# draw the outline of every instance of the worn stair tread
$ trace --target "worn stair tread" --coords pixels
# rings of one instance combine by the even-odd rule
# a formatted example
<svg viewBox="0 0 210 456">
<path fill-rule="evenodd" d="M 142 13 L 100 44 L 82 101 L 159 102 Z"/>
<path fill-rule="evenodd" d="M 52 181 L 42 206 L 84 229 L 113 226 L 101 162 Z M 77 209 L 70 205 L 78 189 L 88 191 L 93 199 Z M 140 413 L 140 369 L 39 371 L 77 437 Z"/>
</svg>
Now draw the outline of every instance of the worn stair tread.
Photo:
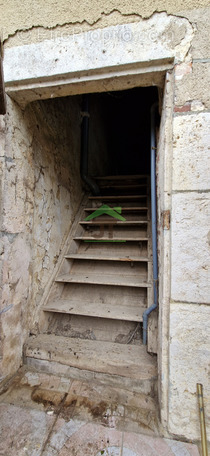
<svg viewBox="0 0 210 456">
<path fill-rule="evenodd" d="M 76 241 L 81 241 L 106 242 L 127 242 L 148 241 L 149 239 L 148 237 L 136 236 L 132 238 L 125 236 L 122 238 L 117 238 L 113 237 L 113 239 L 111 239 L 108 237 L 98 238 L 96 239 L 95 237 L 91 236 L 77 236 L 73 238 Z"/>
<path fill-rule="evenodd" d="M 100 184 L 100 188 L 104 189 L 108 189 L 113 188 L 117 190 L 124 189 L 128 190 L 131 189 L 138 188 L 147 187 L 147 183 L 139 184 L 140 183 L 133 184 L 135 183 L 129 184 L 125 184 L 117 185 L 111 182 L 108 184 Z"/>
<path fill-rule="evenodd" d="M 114 237 L 110 239 L 109 237 L 98 238 L 91 236 L 78 236 L 73 239 L 76 241 L 96 242 L 94 243 L 109 242 L 123 243 L 130 242 L 135 242 L 148 241 L 149 239 L 148 237 L 136 236 L 131 238 L 126 236 L 120 238 L 116 238 Z"/>
<path fill-rule="evenodd" d="M 157 377 L 156 360 L 147 353 L 145 345 L 130 345 L 83 339 L 72 338 L 60 336 L 56 336 L 53 334 L 40 334 L 37 336 L 33 336 L 28 339 L 26 344 L 25 351 L 26 357 L 55 362 L 73 367 L 90 371 L 121 376 L 133 379 L 144 380 Z"/>
<path fill-rule="evenodd" d="M 89 196 L 88 199 L 91 200 L 113 200 L 111 201 L 119 200 L 123 201 L 128 200 L 136 200 L 144 198 L 147 198 L 147 195 L 109 195 L 105 196 L 103 195 L 101 196 Z"/>
<path fill-rule="evenodd" d="M 122 288 L 118 286 L 97 285 L 76 283 L 65 283 L 61 293 L 60 298 L 75 301 L 85 302 L 88 301 L 99 303 L 103 302 L 106 306 L 107 305 L 115 306 L 116 303 L 121 303 L 122 307 L 127 306 L 128 303 L 132 303 L 133 306 L 147 307 L 147 297 L 146 288 L 140 288 L 124 287 Z M 57 299 L 58 295 L 53 294 L 49 300 L 49 301 L 53 301 Z"/>
<path fill-rule="evenodd" d="M 114 175 L 112 176 L 100 176 L 94 177 L 94 179 L 99 180 L 125 180 L 125 179 L 127 180 L 147 178 L 150 176 L 146 175 Z"/>
<path fill-rule="evenodd" d="M 113 241 L 118 239 L 124 241 L 127 239 L 134 239 L 139 238 L 149 237 L 150 231 L 148 234 L 147 225 L 144 224 L 131 226 L 127 225 L 111 224 L 97 224 L 95 225 L 89 225 L 89 227 L 80 225 L 75 235 L 85 237 L 92 238 L 96 240 L 110 239 Z"/>
<path fill-rule="evenodd" d="M 77 301 L 73 298 L 65 299 L 59 298 L 56 300 L 50 301 L 42 307 L 43 311 L 53 312 L 71 314 L 83 316 L 104 318 L 109 319 L 121 320 L 137 322 L 143 322 L 143 313 L 146 309 L 146 306 L 134 305 L 130 303 L 126 306 L 119 303 L 111 304 L 107 304 L 100 302 Z"/>
<path fill-rule="evenodd" d="M 82 225 L 97 225 L 95 226 L 102 225 L 115 225 L 130 226 L 147 225 L 148 223 L 148 221 L 147 220 L 133 221 L 122 221 L 116 220 L 112 218 L 104 220 L 100 218 L 96 219 L 98 220 L 90 221 L 80 221 L 79 224 Z"/>
<path fill-rule="evenodd" d="M 145 281 L 146 280 L 141 280 L 141 276 L 137 275 L 119 274 L 98 274 L 87 272 L 87 274 L 82 273 L 78 273 L 62 274 L 56 278 L 56 282 L 69 283 L 89 283 L 94 284 L 122 286 L 151 288 L 151 284 Z"/>
<path fill-rule="evenodd" d="M 148 207 L 147 206 L 141 207 L 142 206 L 138 207 L 122 207 L 121 209 L 121 213 L 124 212 L 129 212 L 131 211 L 136 212 L 141 211 L 139 212 L 143 211 L 147 211 L 148 209 Z M 93 212 L 95 208 L 96 209 L 98 208 L 88 207 L 87 207 L 83 209 L 85 210 L 83 211 L 88 212 Z"/>
<path fill-rule="evenodd" d="M 152 260 L 147 257 L 139 256 L 134 257 L 136 256 L 129 257 L 131 256 L 120 257 L 118 256 L 99 255 L 99 254 L 92 255 L 88 253 L 88 254 L 82 253 L 84 254 L 76 253 L 75 254 L 71 254 L 65 255 L 65 258 L 68 259 L 72 259 L 91 260 L 110 261 L 114 261 L 131 262 L 148 262 Z"/>
<path fill-rule="evenodd" d="M 123 243 L 119 242 L 115 243 L 112 243 L 112 248 L 110 249 L 109 243 L 80 242 L 79 247 L 78 245 L 78 250 L 73 250 L 70 248 L 67 254 L 75 254 L 94 255 L 100 258 L 101 256 L 104 257 L 125 258 L 142 257 L 152 259 L 151 252 L 149 256 L 148 253 L 147 243 L 145 241 L 141 243 L 137 241 L 138 242 L 131 242 Z"/>
</svg>

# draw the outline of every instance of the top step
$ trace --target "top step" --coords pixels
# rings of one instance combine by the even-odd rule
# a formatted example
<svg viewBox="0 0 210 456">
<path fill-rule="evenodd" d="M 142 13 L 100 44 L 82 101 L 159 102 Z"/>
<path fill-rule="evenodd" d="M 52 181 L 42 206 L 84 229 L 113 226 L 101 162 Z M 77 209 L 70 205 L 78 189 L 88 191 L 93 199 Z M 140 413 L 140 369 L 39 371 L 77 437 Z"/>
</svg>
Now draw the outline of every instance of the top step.
<svg viewBox="0 0 210 456">
<path fill-rule="evenodd" d="M 112 176 L 102 176 L 94 177 L 95 180 L 114 180 L 118 181 L 127 180 L 134 180 L 141 179 L 143 178 L 148 179 L 149 176 L 147 175 L 114 175 Z"/>
<path fill-rule="evenodd" d="M 125 190 L 140 189 L 145 188 L 147 185 L 147 183 L 140 184 L 136 183 L 136 184 L 133 183 L 129 185 L 130 184 L 113 184 L 111 181 L 110 183 L 102 184 L 100 184 L 100 188 L 104 189 L 112 189 L 113 187 L 117 190 Z"/>
<path fill-rule="evenodd" d="M 131 200 L 138 200 L 143 198 L 147 198 L 147 195 L 108 195 L 106 196 L 89 196 L 88 199 L 90 200 L 94 200 L 111 201 L 120 200 L 124 201 Z"/>
</svg>

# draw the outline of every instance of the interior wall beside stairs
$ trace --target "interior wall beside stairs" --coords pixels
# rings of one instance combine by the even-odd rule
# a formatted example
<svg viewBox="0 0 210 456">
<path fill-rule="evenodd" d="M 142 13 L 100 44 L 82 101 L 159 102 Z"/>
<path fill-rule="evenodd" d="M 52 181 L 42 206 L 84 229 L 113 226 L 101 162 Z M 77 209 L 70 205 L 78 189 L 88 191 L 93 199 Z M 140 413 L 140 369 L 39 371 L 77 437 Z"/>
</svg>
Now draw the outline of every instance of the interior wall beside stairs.
<svg viewBox="0 0 210 456">
<path fill-rule="evenodd" d="M 4 196 L 2 202 L 2 235 L 1 239 L 2 267 L 2 300 L 1 307 L 4 311 L 1 315 L 1 346 L 0 377 L 13 374 L 18 368 L 22 361 L 22 348 L 26 337 L 33 327 L 35 313 L 55 267 L 60 253 L 80 203 L 82 195 L 82 186 L 80 176 L 80 151 L 81 97 L 70 97 L 61 99 L 37 101 L 27 106 L 24 111 L 8 99 L 8 112 L 1 124 L 1 145 L 5 155 L 1 157 L 2 165 L 2 192 Z"/>
</svg>

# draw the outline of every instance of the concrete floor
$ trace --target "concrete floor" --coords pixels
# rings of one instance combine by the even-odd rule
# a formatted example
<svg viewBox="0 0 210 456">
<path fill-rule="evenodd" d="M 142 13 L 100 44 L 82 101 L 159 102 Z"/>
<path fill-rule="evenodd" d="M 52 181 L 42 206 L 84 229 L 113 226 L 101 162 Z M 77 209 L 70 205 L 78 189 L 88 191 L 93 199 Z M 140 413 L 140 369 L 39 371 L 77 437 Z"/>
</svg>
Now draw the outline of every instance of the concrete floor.
<svg viewBox="0 0 210 456">
<path fill-rule="evenodd" d="M 152 398 L 125 390 L 105 386 L 101 384 L 64 378 L 57 376 L 34 372 L 23 367 L 0 396 L 0 455 L 7 456 L 125 456 L 199 456 L 198 447 L 194 444 L 177 441 L 160 437 L 161 432 L 156 412 L 156 404 Z"/>
</svg>

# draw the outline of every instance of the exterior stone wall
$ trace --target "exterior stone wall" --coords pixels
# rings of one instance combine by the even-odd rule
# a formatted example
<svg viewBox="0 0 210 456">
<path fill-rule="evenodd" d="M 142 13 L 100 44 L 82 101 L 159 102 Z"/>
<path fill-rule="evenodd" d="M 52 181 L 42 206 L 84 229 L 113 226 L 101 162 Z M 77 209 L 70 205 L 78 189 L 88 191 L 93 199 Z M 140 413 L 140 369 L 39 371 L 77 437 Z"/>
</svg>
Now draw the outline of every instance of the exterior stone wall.
<svg viewBox="0 0 210 456">
<path fill-rule="evenodd" d="M 209 97 L 210 64 L 209 57 L 209 34 L 207 34 L 209 10 L 198 9 L 190 12 L 184 12 L 196 25 L 196 33 L 193 39 L 191 49 L 185 65 L 178 65 L 175 69 L 174 102 L 173 139 L 171 238 L 171 285 L 169 367 L 169 431 L 178 435 L 183 435 L 188 438 L 200 438 L 200 429 L 198 417 L 198 409 L 196 393 L 196 383 L 202 383 L 204 388 L 204 398 L 208 439 L 210 435 L 210 396 L 209 373 L 210 346 L 209 315 L 210 311 L 208 270 L 209 266 L 209 230 L 208 226 L 209 210 L 209 181 L 207 169 L 209 169 L 210 128 Z"/>
<path fill-rule="evenodd" d="M 169 367 L 170 371 L 169 402 L 169 430 L 175 434 L 198 438 L 200 434 L 196 393 L 196 383 L 202 383 L 204 388 L 207 422 L 207 433 L 209 436 L 210 426 L 210 396 L 209 373 L 210 345 L 209 318 L 210 313 L 208 272 L 209 264 L 209 186 L 207 169 L 209 169 L 210 115 L 204 108 L 205 102 L 208 102 L 208 98 L 204 100 L 205 92 L 203 92 L 204 105 L 200 113 L 199 83 L 198 79 L 197 106 L 197 112 L 175 113 L 173 125 L 173 134 L 174 138 L 173 149 L 172 209 L 171 218 L 171 291 Z M 193 95 L 189 104 L 193 105 Z"/>
<path fill-rule="evenodd" d="M 80 105 L 78 97 L 74 98 L 33 103 L 23 112 L 13 103 L 8 98 L 8 113 L 5 119 L 6 125 L 1 121 L 2 128 L 5 128 L 5 136 L 1 135 L 2 141 L 2 155 L 1 160 L 3 177 L 2 182 L 2 228 L 1 249 L 2 310 L 8 310 L 1 314 L 1 342 L 2 346 L 1 377 L 13 374 L 22 361 L 22 349 L 24 341 L 32 327 L 36 326 L 35 316 L 45 288 L 51 277 L 63 245 L 68 234 L 73 220 L 81 199 L 80 162 Z"/>
</svg>

